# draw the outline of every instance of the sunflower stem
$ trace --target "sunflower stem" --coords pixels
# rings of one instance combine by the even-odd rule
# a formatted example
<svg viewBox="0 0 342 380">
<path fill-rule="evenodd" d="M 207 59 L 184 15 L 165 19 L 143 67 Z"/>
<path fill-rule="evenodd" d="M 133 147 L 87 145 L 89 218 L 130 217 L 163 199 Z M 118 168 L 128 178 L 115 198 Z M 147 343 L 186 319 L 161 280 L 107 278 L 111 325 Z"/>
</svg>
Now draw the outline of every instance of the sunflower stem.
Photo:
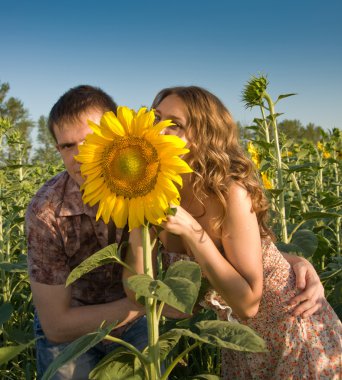
<svg viewBox="0 0 342 380">
<path fill-rule="evenodd" d="M 282 162 L 277 125 L 276 116 L 274 109 L 274 103 L 269 95 L 265 90 L 264 97 L 269 107 L 270 116 L 271 124 L 273 128 L 274 138 L 274 145 L 276 153 L 277 187 L 282 191 L 279 195 L 279 207 L 281 230 L 281 238 L 284 243 L 288 243 L 288 238 L 286 222 L 285 195 L 284 197 L 284 185 L 282 169 Z"/>
<path fill-rule="evenodd" d="M 160 380 L 160 358 L 159 335 L 159 327 L 157 311 L 157 300 L 151 297 L 146 297 L 145 301 L 146 309 L 146 313 L 148 332 L 148 345 L 149 349 L 148 353 L 149 357 L 148 371 L 150 380 Z M 143 245 L 144 267 L 144 273 L 154 278 L 152 258 L 152 249 L 149 231 L 149 224 L 143 226 Z"/>
</svg>

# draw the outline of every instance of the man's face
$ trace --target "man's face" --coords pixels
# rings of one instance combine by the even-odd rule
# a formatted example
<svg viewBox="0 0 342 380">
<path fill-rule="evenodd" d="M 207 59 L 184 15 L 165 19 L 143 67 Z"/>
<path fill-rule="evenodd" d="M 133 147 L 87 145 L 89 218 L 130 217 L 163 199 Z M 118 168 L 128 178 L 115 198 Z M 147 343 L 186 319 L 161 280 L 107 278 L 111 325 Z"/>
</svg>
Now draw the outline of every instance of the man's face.
<svg viewBox="0 0 342 380">
<path fill-rule="evenodd" d="M 88 126 L 87 120 L 90 120 L 99 125 L 102 116 L 104 112 L 94 108 L 90 108 L 81 114 L 79 118 L 73 121 L 64 123 L 61 127 L 54 127 L 54 131 L 57 143 L 56 148 L 60 153 L 67 171 L 79 186 L 84 182 L 84 180 L 81 175 L 80 168 L 80 164 L 73 157 L 78 154 L 78 146 L 84 142 L 86 136 L 93 131 Z"/>
</svg>

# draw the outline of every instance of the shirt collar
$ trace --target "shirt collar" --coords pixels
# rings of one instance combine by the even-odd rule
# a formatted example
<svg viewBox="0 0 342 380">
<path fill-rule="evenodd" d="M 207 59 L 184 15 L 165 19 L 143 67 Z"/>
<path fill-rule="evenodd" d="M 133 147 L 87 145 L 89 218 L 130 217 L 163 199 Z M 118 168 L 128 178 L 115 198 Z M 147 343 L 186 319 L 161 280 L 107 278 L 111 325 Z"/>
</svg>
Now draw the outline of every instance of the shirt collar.
<svg viewBox="0 0 342 380">
<path fill-rule="evenodd" d="M 98 206 L 96 205 L 91 208 L 88 204 L 84 204 L 82 200 L 82 194 L 80 190 L 79 186 L 68 174 L 64 190 L 64 195 L 62 201 L 61 206 L 58 213 L 59 216 L 74 216 L 78 215 L 85 214 L 92 217 L 96 216 Z"/>
</svg>

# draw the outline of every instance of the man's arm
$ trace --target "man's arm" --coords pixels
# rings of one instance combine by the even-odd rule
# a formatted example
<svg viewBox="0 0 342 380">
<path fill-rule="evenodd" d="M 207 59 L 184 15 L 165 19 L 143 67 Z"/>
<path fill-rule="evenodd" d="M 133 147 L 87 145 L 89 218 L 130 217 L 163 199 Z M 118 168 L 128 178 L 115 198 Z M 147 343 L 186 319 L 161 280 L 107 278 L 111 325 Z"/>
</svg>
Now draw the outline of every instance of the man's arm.
<svg viewBox="0 0 342 380">
<path fill-rule="evenodd" d="M 304 258 L 299 256 L 283 253 L 284 258 L 287 260 L 294 270 L 296 277 L 296 285 L 298 289 L 302 290 L 297 296 L 293 297 L 290 302 L 293 306 L 297 305 L 294 310 L 293 314 L 296 316 L 301 316 L 305 318 L 310 316 L 319 310 L 322 306 L 322 301 L 324 298 L 324 288 L 316 271 L 312 264 Z"/>
<path fill-rule="evenodd" d="M 126 298 L 104 304 L 73 307 L 70 306 L 71 298 L 71 290 L 63 285 L 48 285 L 31 280 L 31 288 L 33 296 L 33 300 L 36 308 L 45 334 L 50 341 L 58 343 L 69 342 L 76 339 L 85 334 L 95 331 L 105 320 L 107 324 L 118 320 L 119 324 L 115 327 L 119 327 L 133 320 L 144 313 L 143 309 Z"/>
</svg>

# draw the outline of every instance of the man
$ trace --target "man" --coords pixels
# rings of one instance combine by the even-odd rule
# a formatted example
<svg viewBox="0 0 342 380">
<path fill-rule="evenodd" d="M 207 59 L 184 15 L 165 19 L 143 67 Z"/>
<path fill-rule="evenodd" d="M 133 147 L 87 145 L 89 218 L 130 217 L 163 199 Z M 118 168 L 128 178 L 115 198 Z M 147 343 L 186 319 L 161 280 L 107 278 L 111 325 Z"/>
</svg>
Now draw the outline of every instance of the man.
<svg viewBox="0 0 342 380">
<path fill-rule="evenodd" d="M 102 114 L 107 111 L 116 111 L 116 105 L 112 98 L 100 89 L 89 86 L 79 86 L 71 89 L 62 96 L 53 107 L 49 115 L 48 126 L 56 142 L 56 146 L 62 157 L 66 170 L 48 181 L 38 192 L 32 200 L 27 210 L 26 219 L 26 228 L 28 244 L 28 267 L 34 304 L 37 312 L 35 318 L 35 335 L 41 338 L 37 340 L 37 370 L 39 379 L 49 365 L 67 344 L 85 334 L 96 330 L 104 320 L 108 323 L 119 321 L 118 328 L 112 332 L 141 349 L 147 345 L 146 320 L 142 317 L 143 309 L 132 303 L 126 297 L 121 282 L 122 267 L 115 263 L 100 267 L 83 276 L 68 288 L 64 286 L 69 273 L 85 259 L 110 243 L 123 239 L 122 230 L 109 229 L 102 220 L 95 221 L 97 206 L 91 207 L 83 204 L 80 189 L 83 179 L 80 173 L 80 164 L 73 159 L 78 152 L 78 146 L 82 144 L 87 134 L 92 132 L 88 125 L 87 120 L 99 123 Z M 100 359 L 117 346 L 103 341 L 76 360 L 61 367 L 53 379 L 87 379 L 89 373 Z"/>
</svg>

